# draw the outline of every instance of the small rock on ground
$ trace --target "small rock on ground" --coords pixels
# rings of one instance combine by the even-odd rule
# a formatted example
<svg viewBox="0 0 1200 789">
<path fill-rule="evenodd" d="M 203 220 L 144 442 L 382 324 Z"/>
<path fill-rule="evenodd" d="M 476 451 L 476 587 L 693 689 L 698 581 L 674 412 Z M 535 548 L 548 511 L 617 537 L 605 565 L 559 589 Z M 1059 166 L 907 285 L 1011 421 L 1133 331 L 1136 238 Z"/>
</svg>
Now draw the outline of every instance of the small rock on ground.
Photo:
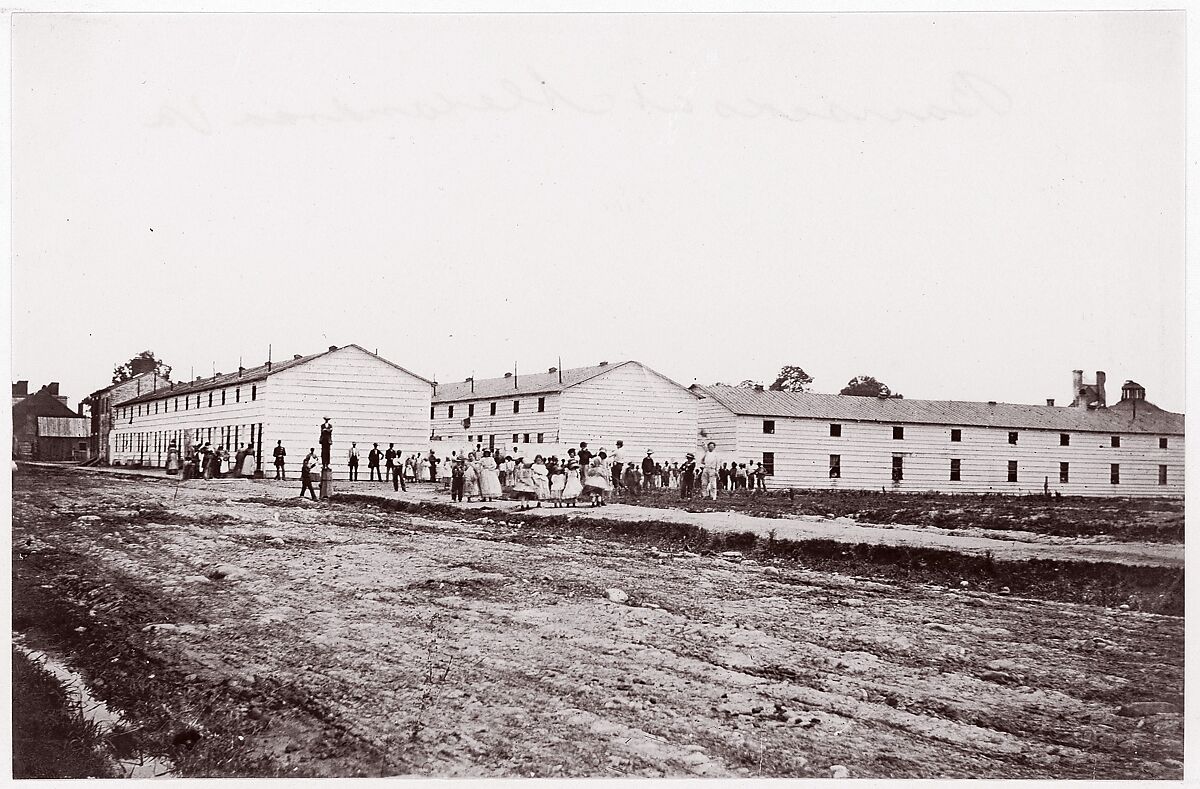
<svg viewBox="0 0 1200 789">
<path fill-rule="evenodd" d="M 605 595 L 607 599 L 615 603 L 624 603 L 628 601 L 629 597 L 626 592 L 618 588 L 610 588 L 606 590 Z"/>
</svg>

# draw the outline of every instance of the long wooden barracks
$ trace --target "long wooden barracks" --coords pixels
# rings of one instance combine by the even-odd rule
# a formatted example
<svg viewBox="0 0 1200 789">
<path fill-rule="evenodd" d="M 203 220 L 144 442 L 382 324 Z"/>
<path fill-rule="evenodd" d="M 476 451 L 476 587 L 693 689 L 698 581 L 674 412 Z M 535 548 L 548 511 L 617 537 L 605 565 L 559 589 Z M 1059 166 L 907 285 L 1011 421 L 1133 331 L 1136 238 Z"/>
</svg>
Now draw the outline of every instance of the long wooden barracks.
<svg viewBox="0 0 1200 789">
<path fill-rule="evenodd" d="M 938 401 L 769 391 L 722 386 L 692 387 L 701 396 L 699 426 L 705 441 L 711 440 L 734 461 L 764 463 L 775 487 L 1024 494 L 1048 491 L 1071 495 L 1136 497 L 1184 495 L 1184 417 L 1147 402 L 1144 387 L 1127 380 L 1118 403 L 1106 406 L 1103 371 L 1095 384 L 1084 384 L 1079 370 L 1073 372 L 1074 399 L 1070 406 L 1012 404 L 995 402 Z"/>
<path fill-rule="evenodd" d="M 333 467 L 336 478 L 345 478 L 347 470 L 344 460 L 352 441 L 363 449 L 363 462 L 372 442 L 389 441 L 410 449 L 428 446 L 431 382 L 354 344 L 309 355 L 157 389 L 117 405 L 109 437 L 110 455 L 114 463 L 164 467 L 171 440 L 182 448 L 186 431 L 193 443 L 227 447 L 231 455 L 237 448 L 251 442 L 260 471 L 273 466 L 272 450 L 278 440 L 288 450 L 288 470 L 296 470 L 309 448 L 317 447 L 322 418 L 328 416 L 334 426 Z"/>
<path fill-rule="evenodd" d="M 623 460 L 636 463 L 650 449 L 657 460 L 680 461 L 712 439 L 729 462 L 764 464 L 770 487 L 983 493 L 1055 493 L 1095 496 L 1182 496 L 1184 487 L 1184 416 L 1157 408 L 1137 382 L 1126 381 L 1118 403 L 1107 405 L 1104 373 L 1085 385 L 1081 371 L 1073 371 L 1073 401 L 1065 406 L 885 398 L 873 398 L 723 386 L 683 386 L 636 361 L 444 383 L 434 383 L 354 344 L 227 374 L 163 386 L 113 406 L 107 443 L 111 462 L 162 467 L 171 441 L 183 447 L 185 431 L 193 442 L 235 449 L 251 442 L 260 470 L 270 471 L 274 444 L 283 441 L 290 471 L 317 441 L 322 416 L 334 424 L 333 471 L 338 480 L 347 477 L 346 455 L 354 441 L 364 457 L 374 443 L 393 444 L 404 454 L 433 450 L 441 458 L 481 447 L 515 456 L 561 455 L 582 441 L 614 453 L 618 439 L 624 442 Z"/>
</svg>

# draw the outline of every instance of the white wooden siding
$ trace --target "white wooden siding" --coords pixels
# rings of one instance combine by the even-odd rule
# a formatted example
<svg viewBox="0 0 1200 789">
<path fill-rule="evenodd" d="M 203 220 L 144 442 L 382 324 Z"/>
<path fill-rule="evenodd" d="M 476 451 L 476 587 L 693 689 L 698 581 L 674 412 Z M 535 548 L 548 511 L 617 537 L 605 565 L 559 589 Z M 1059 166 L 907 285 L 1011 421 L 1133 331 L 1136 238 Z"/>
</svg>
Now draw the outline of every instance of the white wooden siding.
<svg viewBox="0 0 1200 789">
<path fill-rule="evenodd" d="M 682 461 L 686 453 L 695 451 L 698 443 L 698 399 L 687 390 L 666 380 L 638 363 L 628 363 L 566 390 L 563 395 L 561 431 L 562 443 L 576 447 L 580 441 L 587 441 L 592 450 L 604 448 L 612 453 L 616 440 L 622 440 L 630 457 L 640 459 L 646 449 L 654 449 L 657 459 Z"/>
<path fill-rule="evenodd" d="M 168 443 L 174 438 L 182 451 L 181 431 L 192 430 L 195 443 L 211 442 L 215 449 L 223 440 L 243 444 L 250 440 L 251 427 L 266 422 L 266 380 L 225 387 L 225 404 L 221 405 L 220 389 L 214 390 L 213 406 L 208 407 L 208 392 L 191 392 L 188 408 L 184 408 L 183 395 L 171 395 L 169 388 L 163 397 L 143 404 L 140 415 L 137 406 L 118 406 L 113 410 L 117 417 L 108 436 L 110 462 L 165 467 Z M 195 406 L 197 393 L 200 397 L 200 407 Z M 264 444 L 264 455 L 269 458 L 269 453 Z M 252 391 L 256 393 L 256 399 L 251 399 Z M 179 410 L 174 410 L 178 398 Z"/>
<path fill-rule="evenodd" d="M 263 471 L 273 470 L 272 450 L 279 439 L 287 450 L 287 469 L 296 472 L 310 447 L 320 452 L 318 439 L 323 416 L 330 417 L 334 430 L 331 458 L 335 480 L 348 477 L 347 456 L 352 441 L 361 449 L 360 476 L 365 480 L 368 476 L 366 455 L 373 443 L 380 443 L 383 450 L 392 442 L 405 454 L 428 447 L 430 432 L 429 406 L 432 392 L 430 384 L 350 345 L 306 363 L 272 374 L 263 439 Z"/>
<path fill-rule="evenodd" d="M 706 397 L 698 403 L 698 426 L 706 434 L 698 440 L 706 444 L 710 441 L 716 442 L 718 454 L 728 454 L 731 458 L 737 454 L 737 417 L 724 406 L 711 397 Z"/>
<path fill-rule="evenodd" d="M 736 459 L 740 462 L 761 462 L 763 452 L 774 452 L 775 477 L 768 479 L 768 487 L 838 488 L 975 493 L 1040 493 L 1046 480 L 1050 490 L 1067 495 L 1143 497 L 1183 494 L 1183 437 L 1170 435 L 1168 449 L 1159 449 L 1159 435 L 1122 434 L 1120 448 L 1111 447 L 1111 434 L 1070 432 L 1070 446 L 1060 446 L 1059 431 L 1019 430 L 1015 446 L 1008 441 L 1009 428 L 936 426 L 904 424 L 904 439 L 894 439 L 891 423 L 843 422 L 839 439 L 829 436 L 830 420 L 775 418 L 775 434 L 763 434 L 764 417 L 743 415 L 737 418 Z M 903 481 L 892 482 L 892 456 L 903 456 Z M 829 455 L 841 456 L 841 478 L 829 478 Z M 950 481 L 950 459 L 961 460 L 961 481 Z M 1060 461 L 1069 463 L 1069 483 L 1059 483 Z M 1008 461 L 1018 461 L 1017 482 L 1008 482 Z M 1168 465 L 1167 486 L 1158 485 L 1159 464 Z M 1110 483 L 1110 467 L 1114 463 L 1120 466 L 1120 484 Z M 961 442 L 951 442 L 951 429 L 961 429 Z"/>
<path fill-rule="evenodd" d="M 433 434 L 440 438 L 432 444 L 438 457 L 449 456 L 451 451 L 461 452 L 467 449 L 474 449 L 476 442 L 488 449 L 490 436 L 495 436 L 495 447 L 511 455 L 514 446 L 513 435 L 518 435 L 517 445 L 522 453 L 526 451 L 524 436 L 529 434 L 529 451 L 544 454 L 563 454 L 559 450 L 560 414 L 561 393 L 545 393 L 485 399 L 472 399 L 453 402 L 440 402 L 434 405 Z M 467 418 L 471 403 L 475 404 L 475 413 L 470 417 L 471 425 L 469 429 L 462 426 L 462 419 Z M 538 400 L 545 396 L 545 411 L 537 412 Z M 491 402 L 496 402 L 496 416 L 489 415 Z M 513 413 L 513 401 L 520 401 L 519 413 Z M 536 446 L 538 433 L 542 434 L 542 446 Z M 468 436 L 482 437 L 481 441 L 468 441 Z M 455 410 L 452 418 L 447 415 L 451 404 Z"/>
</svg>

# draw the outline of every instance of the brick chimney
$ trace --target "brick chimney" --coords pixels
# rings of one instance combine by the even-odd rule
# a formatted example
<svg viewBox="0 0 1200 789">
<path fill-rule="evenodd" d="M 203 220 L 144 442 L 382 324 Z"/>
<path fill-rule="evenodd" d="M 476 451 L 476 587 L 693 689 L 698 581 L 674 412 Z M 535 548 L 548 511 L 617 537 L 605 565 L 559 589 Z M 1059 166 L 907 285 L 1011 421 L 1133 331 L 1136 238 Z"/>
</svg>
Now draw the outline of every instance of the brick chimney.
<svg viewBox="0 0 1200 789">
<path fill-rule="evenodd" d="M 57 397 L 59 396 L 59 382 L 52 382 L 46 385 L 47 392 L 51 395 Z"/>
<path fill-rule="evenodd" d="M 1083 383 L 1083 374 L 1081 370 L 1073 370 L 1073 399 L 1071 404 L 1073 407 L 1102 408 L 1106 407 L 1105 381 L 1106 377 L 1104 371 L 1096 371 L 1096 382 L 1092 384 Z"/>
<path fill-rule="evenodd" d="M 23 380 L 12 384 L 12 395 L 16 397 L 24 397 L 28 396 L 28 380 Z"/>
<path fill-rule="evenodd" d="M 1098 407 L 1102 408 L 1106 407 L 1106 394 L 1105 389 L 1106 375 L 1104 371 L 1096 371 L 1096 382 L 1095 386 L 1098 403 Z"/>
</svg>

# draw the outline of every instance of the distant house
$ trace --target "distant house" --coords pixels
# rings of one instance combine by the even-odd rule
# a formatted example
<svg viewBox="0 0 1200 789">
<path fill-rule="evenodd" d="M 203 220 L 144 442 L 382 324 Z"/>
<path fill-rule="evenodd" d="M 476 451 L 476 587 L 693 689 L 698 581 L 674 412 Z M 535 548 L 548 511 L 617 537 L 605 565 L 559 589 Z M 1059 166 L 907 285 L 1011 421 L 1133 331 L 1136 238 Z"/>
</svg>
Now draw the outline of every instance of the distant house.
<svg viewBox="0 0 1200 789">
<path fill-rule="evenodd" d="M 186 442 L 226 447 L 232 455 L 238 447 L 251 443 L 259 469 L 273 474 L 273 446 L 281 440 L 287 451 L 288 469 L 295 472 L 310 447 L 317 447 L 322 417 L 329 416 L 334 427 L 332 456 L 335 478 L 347 477 L 345 461 L 351 442 L 357 442 L 364 456 L 372 442 L 394 442 L 407 449 L 428 446 L 431 382 L 354 344 L 309 355 L 183 383 L 174 383 L 126 401 L 114 408 L 115 421 L 107 440 L 112 463 L 160 467 L 165 465 L 167 450 L 173 440 L 182 449 Z"/>
<path fill-rule="evenodd" d="M 1144 388 L 1132 381 L 1125 382 L 1120 403 L 1106 406 L 1103 373 L 1097 375 L 1097 384 L 1083 385 L 1081 372 L 1075 371 L 1073 405 L 1064 407 L 986 402 L 935 401 L 767 391 L 724 386 L 692 387 L 701 396 L 699 426 L 732 461 L 764 464 L 770 476 L 768 487 L 995 493 L 1039 493 L 1046 489 L 1066 495 L 1111 496 L 1182 496 L 1184 487 L 1184 415 L 1164 411 L 1146 400 Z"/>
<path fill-rule="evenodd" d="M 50 383 L 31 395 L 26 392 L 27 382 L 19 382 L 14 387 L 13 426 L 13 458 L 50 461 L 81 460 L 87 457 L 88 422 L 83 416 L 72 411 L 58 391 L 58 383 Z M 18 389 L 25 390 L 18 397 Z"/>
<path fill-rule="evenodd" d="M 434 441 L 442 446 L 441 454 L 479 447 L 521 454 L 530 459 L 536 454 L 565 456 L 566 450 L 586 440 L 593 452 L 603 448 L 613 452 L 616 440 L 622 440 L 629 460 L 640 460 L 646 450 L 653 449 L 659 459 L 683 461 L 685 453 L 696 449 L 698 397 L 686 388 L 635 360 L 531 374 L 506 373 L 503 377 L 437 384 L 430 411 Z"/>
<path fill-rule="evenodd" d="M 90 426 L 89 449 L 92 456 L 98 456 L 101 462 L 111 463 L 108 438 L 113 426 L 115 407 L 136 397 L 170 386 L 171 382 L 157 373 L 155 359 L 136 358 L 131 361 L 133 376 L 127 380 L 115 383 L 91 393 L 83 402 L 90 407 Z"/>
</svg>

